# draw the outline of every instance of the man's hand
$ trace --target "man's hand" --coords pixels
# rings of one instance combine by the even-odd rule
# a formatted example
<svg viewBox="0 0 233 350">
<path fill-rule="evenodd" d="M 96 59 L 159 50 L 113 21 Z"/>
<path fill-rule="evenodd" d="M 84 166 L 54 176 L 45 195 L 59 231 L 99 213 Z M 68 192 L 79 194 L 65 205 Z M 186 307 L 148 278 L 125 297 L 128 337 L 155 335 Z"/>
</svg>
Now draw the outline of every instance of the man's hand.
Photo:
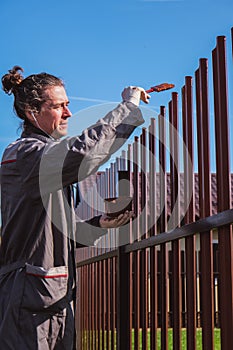
<svg viewBox="0 0 233 350">
<path fill-rule="evenodd" d="M 148 104 L 149 102 L 150 97 L 151 97 L 143 88 L 139 87 L 135 88 L 138 89 L 141 93 L 140 98 L 144 103 Z"/>
<path fill-rule="evenodd" d="M 127 102 L 131 102 L 137 106 L 139 106 L 140 100 L 147 104 L 149 103 L 150 95 L 142 88 L 140 87 L 130 86 L 128 87 L 127 87 L 123 90 L 122 95 L 123 101 Z"/>
<path fill-rule="evenodd" d="M 128 223 L 130 220 L 130 219 L 135 217 L 134 213 L 131 211 L 127 211 L 124 213 L 119 215 L 118 217 L 114 218 L 110 217 L 106 215 L 105 214 L 100 217 L 99 223 L 101 228 L 107 228 L 105 229 L 112 228 L 117 228 Z"/>
</svg>

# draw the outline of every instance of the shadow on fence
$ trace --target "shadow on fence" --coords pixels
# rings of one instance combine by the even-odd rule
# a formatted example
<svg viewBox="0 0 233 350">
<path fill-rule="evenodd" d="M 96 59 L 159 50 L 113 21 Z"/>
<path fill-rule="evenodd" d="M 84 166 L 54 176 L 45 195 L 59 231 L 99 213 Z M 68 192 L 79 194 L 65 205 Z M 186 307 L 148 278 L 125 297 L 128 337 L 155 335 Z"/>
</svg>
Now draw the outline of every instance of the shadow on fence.
<svg viewBox="0 0 233 350">
<path fill-rule="evenodd" d="M 127 195 L 133 196 L 133 206 L 136 217 L 131 223 L 117 230 L 112 230 L 97 242 L 95 247 L 77 249 L 77 270 L 78 284 L 77 321 L 78 349 L 117 349 L 121 350 L 138 349 L 181 349 L 182 336 L 182 328 L 186 328 L 185 337 L 188 349 L 196 349 L 198 335 L 201 329 L 202 348 L 208 350 L 220 348 L 226 350 L 233 349 L 233 253 L 232 230 L 233 216 L 231 190 L 232 178 L 230 172 L 229 120 L 227 87 L 226 48 L 226 37 L 219 36 L 212 54 L 212 68 L 215 134 L 216 173 L 210 173 L 210 138 L 209 114 L 208 59 L 200 59 L 194 78 L 187 76 L 181 92 L 181 129 L 179 125 L 178 93 L 173 92 L 168 107 L 168 114 L 164 106 L 160 106 L 160 114 L 156 120 L 152 118 L 148 129 L 143 128 L 140 136 L 135 136 L 134 141 L 116 162 L 111 164 L 110 168 L 91 177 L 91 181 L 95 184 L 93 192 L 89 187 L 87 204 L 84 200 L 78 208 L 80 214 L 85 219 L 98 213 L 101 208 L 96 207 L 99 198 Z M 194 146 L 197 150 L 198 172 L 193 171 Z M 215 328 L 219 328 L 221 335 L 221 345 L 216 344 Z M 171 336 L 172 348 L 168 343 Z M 192 105 L 195 96 L 195 109 Z M 182 142 L 180 138 L 180 128 L 182 135 Z M 168 163 L 170 171 L 166 171 Z"/>
</svg>

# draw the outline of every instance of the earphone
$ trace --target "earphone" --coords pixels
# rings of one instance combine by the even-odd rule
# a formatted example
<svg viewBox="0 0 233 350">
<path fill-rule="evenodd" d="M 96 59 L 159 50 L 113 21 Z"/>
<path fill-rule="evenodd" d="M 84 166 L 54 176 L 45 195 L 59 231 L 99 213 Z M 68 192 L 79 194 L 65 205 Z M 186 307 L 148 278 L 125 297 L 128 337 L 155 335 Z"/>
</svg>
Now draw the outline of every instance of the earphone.
<svg viewBox="0 0 233 350">
<path fill-rule="evenodd" d="M 50 139 L 54 140 L 54 138 L 45 131 L 40 125 L 37 119 L 32 111 L 31 110 L 31 115 L 35 122 L 38 128 L 44 132 Z"/>
<path fill-rule="evenodd" d="M 31 116 L 32 116 L 34 120 L 37 124 L 38 126 L 38 122 L 33 112 L 31 112 Z"/>
<path fill-rule="evenodd" d="M 39 123 L 36 118 L 33 112 L 31 112 L 31 116 L 32 116 L 38 128 L 42 130 L 44 132 L 45 132 L 41 127 L 39 124 Z"/>
</svg>

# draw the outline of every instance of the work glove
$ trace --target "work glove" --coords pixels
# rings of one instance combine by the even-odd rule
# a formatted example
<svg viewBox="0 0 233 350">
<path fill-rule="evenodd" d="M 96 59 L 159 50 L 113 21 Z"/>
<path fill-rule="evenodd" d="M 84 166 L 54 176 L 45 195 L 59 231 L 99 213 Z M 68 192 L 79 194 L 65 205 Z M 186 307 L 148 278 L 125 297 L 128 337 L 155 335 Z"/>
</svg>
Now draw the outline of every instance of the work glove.
<svg viewBox="0 0 233 350">
<path fill-rule="evenodd" d="M 150 96 L 144 89 L 140 87 L 130 86 L 131 87 L 127 87 L 123 90 L 122 95 L 123 101 L 127 102 L 131 102 L 138 107 L 141 99 L 143 102 L 148 104 L 149 102 Z"/>
</svg>

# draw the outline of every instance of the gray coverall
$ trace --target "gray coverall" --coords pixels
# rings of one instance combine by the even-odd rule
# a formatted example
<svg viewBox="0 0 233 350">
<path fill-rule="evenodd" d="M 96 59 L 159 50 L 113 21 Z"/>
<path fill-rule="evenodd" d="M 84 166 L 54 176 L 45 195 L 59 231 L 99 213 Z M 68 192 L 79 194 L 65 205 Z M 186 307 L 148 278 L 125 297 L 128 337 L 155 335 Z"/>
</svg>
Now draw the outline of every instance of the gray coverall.
<svg viewBox="0 0 233 350">
<path fill-rule="evenodd" d="M 111 154 L 117 150 L 133 132 L 136 126 L 140 125 L 144 122 L 140 109 L 130 102 L 122 102 L 95 125 L 76 137 L 68 137 L 61 140 L 53 140 L 41 131 L 27 122 L 21 137 L 7 147 L 4 153 L 1 165 L 1 197 L 2 225 L 0 253 L 0 350 L 32 350 L 63 349 L 68 350 L 75 349 L 75 323 L 74 319 L 75 287 L 75 263 L 74 252 L 76 243 L 83 245 L 92 244 L 101 233 L 86 223 L 76 223 L 71 194 L 71 184 L 76 183 L 97 170 L 99 166 L 108 160 Z M 98 218 L 89 219 L 89 224 L 98 225 Z"/>
</svg>

